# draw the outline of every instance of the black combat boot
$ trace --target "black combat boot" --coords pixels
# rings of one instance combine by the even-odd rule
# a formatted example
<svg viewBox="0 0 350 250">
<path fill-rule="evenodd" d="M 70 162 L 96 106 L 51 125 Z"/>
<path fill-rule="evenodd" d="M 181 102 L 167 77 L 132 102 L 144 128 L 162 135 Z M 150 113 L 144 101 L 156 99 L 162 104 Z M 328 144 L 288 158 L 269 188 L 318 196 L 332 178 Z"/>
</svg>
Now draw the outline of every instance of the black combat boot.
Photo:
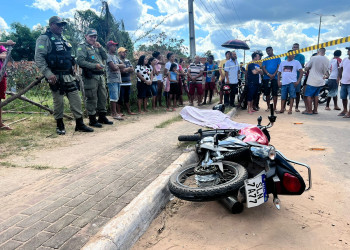
<svg viewBox="0 0 350 250">
<path fill-rule="evenodd" d="M 84 132 L 92 132 L 95 131 L 91 128 L 85 125 L 83 121 L 83 118 L 79 118 L 77 119 L 76 120 L 76 124 L 75 131 Z"/>
<path fill-rule="evenodd" d="M 98 122 L 104 124 L 112 125 L 113 123 L 113 122 L 108 120 L 106 116 L 106 112 L 99 112 L 99 117 Z"/>
<path fill-rule="evenodd" d="M 65 127 L 63 122 L 63 118 L 59 118 L 61 119 L 57 119 L 56 122 L 57 122 L 56 133 L 59 135 L 65 135 L 66 131 L 65 132 Z"/>
<path fill-rule="evenodd" d="M 102 124 L 99 123 L 96 119 L 96 115 L 89 115 L 89 125 L 97 128 L 102 128 Z"/>
</svg>

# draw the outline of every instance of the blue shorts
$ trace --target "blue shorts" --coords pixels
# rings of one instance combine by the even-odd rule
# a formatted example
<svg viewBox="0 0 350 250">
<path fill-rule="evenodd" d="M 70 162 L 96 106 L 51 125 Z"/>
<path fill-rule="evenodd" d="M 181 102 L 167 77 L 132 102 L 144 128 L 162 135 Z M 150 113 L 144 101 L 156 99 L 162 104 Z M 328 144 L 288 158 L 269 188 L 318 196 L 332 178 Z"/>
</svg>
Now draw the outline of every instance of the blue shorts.
<svg viewBox="0 0 350 250">
<path fill-rule="evenodd" d="M 151 90 L 152 96 L 157 96 L 157 92 L 158 86 L 156 85 L 158 85 L 157 81 L 153 81 L 151 85 Z"/>
<path fill-rule="evenodd" d="M 257 95 L 258 90 L 259 86 L 259 84 L 249 83 L 248 82 L 247 89 L 248 87 L 247 96 L 247 101 L 250 102 L 254 100 Z"/>
<path fill-rule="evenodd" d="M 350 84 L 343 84 L 341 85 L 340 94 L 340 98 L 345 100 L 345 98 L 346 100 L 348 96 L 350 100 Z"/>
<path fill-rule="evenodd" d="M 338 87 L 337 80 L 335 79 L 329 79 L 327 84 L 328 86 L 329 91 L 327 97 L 336 97 L 338 94 Z"/>
<path fill-rule="evenodd" d="M 281 98 L 282 100 L 286 100 L 287 98 L 288 93 L 289 95 L 289 97 L 292 98 L 296 98 L 296 89 L 294 83 L 288 83 L 290 84 L 282 85 L 281 90 Z"/>
<path fill-rule="evenodd" d="M 315 87 L 310 85 L 306 85 L 305 96 L 308 97 L 314 97 L 318 96 L 320 91 L 321 87 Z"/>
<path fill-rule="evenodd" d="M 111 102 L 118 102 L 120 94 L 120 83 L 108 83 L 108 87 L 110 99 Z"/>
<path fill-rule="evenodd" d="M 301 81 L 295 88 L 295 92 L 298 93 L 302 92 L 301 91 Z"/>
</svg>

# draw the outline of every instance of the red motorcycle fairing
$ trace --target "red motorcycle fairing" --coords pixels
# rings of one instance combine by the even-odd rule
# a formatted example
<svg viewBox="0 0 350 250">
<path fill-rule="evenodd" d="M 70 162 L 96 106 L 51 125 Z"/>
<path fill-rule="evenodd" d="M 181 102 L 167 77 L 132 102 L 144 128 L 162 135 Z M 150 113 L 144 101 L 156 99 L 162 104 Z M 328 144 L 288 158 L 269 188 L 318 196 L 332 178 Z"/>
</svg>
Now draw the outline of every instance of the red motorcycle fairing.
<svg viewBox="0 0 350 250">
<path fill-rule="evenodd" d="M 240 130 L 239 133 L 239 134 L 244 135 L 247 137 L 242 141 L 247 142 L 251 142 L 253 141 L 263 145 L 269 145 L 268 139 L 264 133 L 257 127 L 255 126 L 250 126 L 252 127 L 247 127 Z"/>
</svg>

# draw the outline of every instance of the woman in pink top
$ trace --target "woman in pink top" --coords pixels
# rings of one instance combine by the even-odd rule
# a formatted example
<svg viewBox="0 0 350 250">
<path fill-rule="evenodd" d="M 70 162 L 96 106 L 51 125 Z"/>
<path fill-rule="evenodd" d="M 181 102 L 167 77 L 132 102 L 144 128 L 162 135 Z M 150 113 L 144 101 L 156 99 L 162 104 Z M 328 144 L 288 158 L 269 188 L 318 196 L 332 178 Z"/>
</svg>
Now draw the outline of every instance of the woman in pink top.
<svg viewBox="0 0 350 250">
<path fill-rule="evenodd" d="M 0 70 L 1 70 L 3 66 L 3 62 L 6 58 L 7 54 L 7 50 L 6 49 L 3 45 L 7 45 L 12 46 L 15 44 L 12 40 L 7 40 L 9 41 L 0 43 Z M 0 102 L 1 104 L 1 99 L 5 99 L 6 98 L 5 94 L 7 86 L 6 71 L 0 83 Z M 0 130 L 13 130 L 9 127 L 2 123 L 2 110 L 0 106 Z"/>
</svg>

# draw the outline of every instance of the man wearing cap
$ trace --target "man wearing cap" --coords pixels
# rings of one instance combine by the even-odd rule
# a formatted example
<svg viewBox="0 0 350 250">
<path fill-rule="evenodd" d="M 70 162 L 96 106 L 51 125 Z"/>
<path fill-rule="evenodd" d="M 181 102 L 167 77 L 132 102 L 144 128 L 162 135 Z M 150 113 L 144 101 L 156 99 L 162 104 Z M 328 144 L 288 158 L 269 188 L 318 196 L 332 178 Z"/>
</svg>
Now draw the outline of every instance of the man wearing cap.
<svg viewBox="0 0 350 250">
<path fill-rule="evenodd" d="M 121 76 L 121 72 L 120 70 L 125 67 L 125 66 L 116 55 L 117 47 L 118 43 L 117 43 L 113 41 L 109 41 L 108 43 L 107 41 L 107 49 L 108 51 L 106 65 L 107 63 L 107 81 L 109 93 L 111 109 L 111 114 L 112 118 L 119 120 L 124 120 L 118 112 L 117 114 L 117 101 L 119 100 L 120 92 L 120 85 L 122 81 Z"/>
<path fill-rule="evenodd" d="M 109 121 L 106 116 L 107 112 L 106 108 L 107 96 L 107 92 L 105 84 L 104 71 L 104 67 L 103 61 L 107 60 L 107 54 L 99 42 L 97 42 L 97 32 L 95 29 L 89 28 L 85 36 L 85 41 L 79 44 L 77 51 L 77 63 L 83 70 L 83 76 L 84 86 L 86 98 L 86 108 L 88 112 L 90 123 L 89 121 L 89 125 L 94 127 L 101 128 L 103 124 L 107 124 L 111 125 L 114 122 Z M 100 116 L 96 121 L 96 115 Z"/>
<path fill-rule="evenodd" d="M 93 132 L 93 129 L 86 126 L 83 122 L 81 103 L 81 100 L 73 74 L 73 67 L 75 62 L 71 54 L 72 46 L 62 37 L 63 28 L 66 24 L 59 16 L 54 16 L 49 19 L 49 28 L 44 33 L 40 35 L 36 42 L 35 57 L 35 62 L 48 81 L 52 92 L 54 104 L 54 116 L 57 122 L 57 126 L 56 130 L 57 134 L 62 135 L 66 133 L 63 121 L 64 103 L 63 96 L 66 95 L 69 101 L 71 110 L 76 120 L 76 124 L 75 131 L 88 132 Z"/>
<path fill-rule="evenodd" d="M 131 88 L 132 83 L 131 82 L 131 75 L 134 71 L 134 69 L 131 63 L 126 57 L 127 53 L 127 49 L 123 47 L 119 47 L 117 53 L 118 51 L 119 58 L 121 61 L 125 66 L 124 68 L 121 68 L 121 73 L 122 81 L 120 91 L 120 95 L 119 99 L 117 103 L 117 113 L 122 115 L 122 111 L 121 111 L 123 104 L 125 104 L 127 111 L 128 115 L 136 115 L 136 113 L 131 112 L 129 100 L 130 100 Z"/>
</svg>

